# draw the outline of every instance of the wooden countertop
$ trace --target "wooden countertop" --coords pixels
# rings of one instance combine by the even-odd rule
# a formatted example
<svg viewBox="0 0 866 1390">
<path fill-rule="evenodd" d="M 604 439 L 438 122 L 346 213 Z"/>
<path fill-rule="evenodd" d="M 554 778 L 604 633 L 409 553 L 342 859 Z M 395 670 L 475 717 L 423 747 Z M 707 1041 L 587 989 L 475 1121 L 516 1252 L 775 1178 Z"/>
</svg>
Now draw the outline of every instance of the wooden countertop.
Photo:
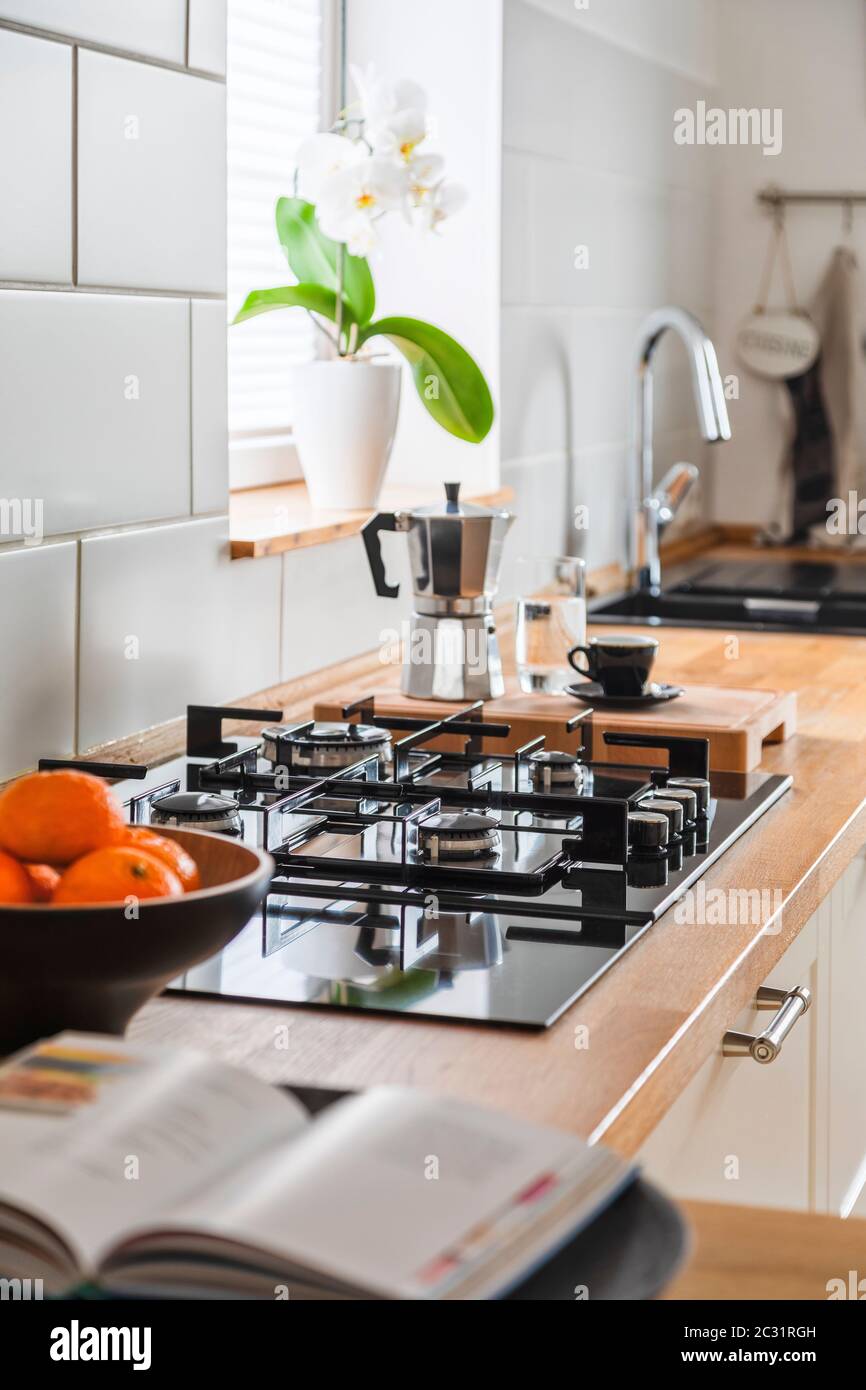
<svg viewBox="0 0 866 1390">
<path fill-rule="evenodd" d="M 694 1249 L 685 1269 L 665 1292 L 665 1300 L 794 1300 L 827 1301 L 830 1290 L 840 1295 L 838 1279 L 849 1285 L 849 1270 L 859 1271 L 857 1278 L 864 1277 L 863 1263 L 866 1250 L 866 1221 L 815 1214 L 685 1201 L 680 1205 L 693 1233 Z"/>
<path fill-rule="evenodd" d="M 317 510 L 312 507 L 304 481 L 233 492 L 230 499 L 230 551 L 232 558 L 256 558 L 326 543 L 358 534 L 372 513 L 370 509 Z M 442 489 L 427 488 L 423 489 L 401 486 L 385 489 L 380 500 L 379 510 L 407 509 L 437 501 L 442 497 Z M 503 506 L 514 496 L 510 487 L 477 494 L 466 488 L 464 501 L 487 506 Z"/>
<path fill-rule="evenodd" d="M 799 732 L 792 740 L 766 749 L 765 769 L 794 775 L 794 788 L 705 875 L 706 888 L 781 890 L 782 912 L 758 924 L 724 928 L 677 925 L 669 912 L 552 1028 L 541 1034 L 412 1020 L 165 998 L 152 1003 L 133 1021 L 132 1036 L 206 1048 L 269 1079 L 339 1087 L 362 1087 L 377 1083 L 405 1083 L 457 1094 L 609 1143 L 625 1154 L 633 1154 L 708 1056 L 866 839 L 866 639 L 662 628 L 658 676 L 674 682 L 766 687 L 799 691 Z M 330 684 L 337 689 L 354 680 L 359 693 L 382 681 L 376 655 L 306 680 L 303 691 L 309 703 Z M 298 710 L 301 696 L 287 688 L 263 697 Z M 288 1049 L 276 1047 L 277 1028 L 289 1024 Z M 577 1025 L 588 1028 L 589 1047 L 576 1046 Z M 131 749 L 119 744 L 116 757 Z"/>
</svg>

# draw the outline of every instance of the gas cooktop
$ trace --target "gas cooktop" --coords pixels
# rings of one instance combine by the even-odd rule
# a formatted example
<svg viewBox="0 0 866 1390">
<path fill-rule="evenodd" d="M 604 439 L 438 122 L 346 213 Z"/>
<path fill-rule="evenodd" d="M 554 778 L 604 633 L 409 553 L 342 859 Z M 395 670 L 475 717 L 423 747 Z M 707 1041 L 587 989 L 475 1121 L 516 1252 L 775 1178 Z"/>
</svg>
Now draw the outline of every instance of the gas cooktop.
<svg viewBox="0 0 866 1390">
<path fill-rule="evenodd" d="M 371 699 L 346 709 L 342 723 L 282 725 L 279 712 L 190 706 L 186 756 L 155 769 L 79 764 L 115 778 L 132 822 L 196 826 L 245 838 L 272 853 L 277 868 L 264 907 L 228 947 L 172 984 L 171 992 L 239 1000 L 540 1028 L 550 1025 L 791 786 L 789 776 L 709 773 L 707 740 L 607 733 L 604 741 L 627 749 L 664 750 L 666 768 L 592 762 L 590 711 L 563 720 L 556 748 L 539 738 L 508 755 L 489 752 L 509 737 L 509 725 L 484 721 L 481 703 L 441 720 L 378 717 Z M 223 719 L 269 725 L 258 738 L 224 742 Z"/>
</svg>

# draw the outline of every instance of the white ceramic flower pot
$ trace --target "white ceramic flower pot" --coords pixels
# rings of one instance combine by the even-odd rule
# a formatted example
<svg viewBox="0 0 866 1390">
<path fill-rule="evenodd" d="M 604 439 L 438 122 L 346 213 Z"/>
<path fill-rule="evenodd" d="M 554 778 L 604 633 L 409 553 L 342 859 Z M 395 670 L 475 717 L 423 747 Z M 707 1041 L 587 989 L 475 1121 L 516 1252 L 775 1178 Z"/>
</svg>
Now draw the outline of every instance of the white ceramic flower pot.
<svg viewBox="0 0 866 1390">
<path fill-rule="evenodd" d="M 332 360 L 306 363 L 293 369 L 293 426 L 299 456 L 312 506 L 318 509 L 375 509 L 392 448 L 398 417 L 402 371 L 396 363 Z"/>
</svg>

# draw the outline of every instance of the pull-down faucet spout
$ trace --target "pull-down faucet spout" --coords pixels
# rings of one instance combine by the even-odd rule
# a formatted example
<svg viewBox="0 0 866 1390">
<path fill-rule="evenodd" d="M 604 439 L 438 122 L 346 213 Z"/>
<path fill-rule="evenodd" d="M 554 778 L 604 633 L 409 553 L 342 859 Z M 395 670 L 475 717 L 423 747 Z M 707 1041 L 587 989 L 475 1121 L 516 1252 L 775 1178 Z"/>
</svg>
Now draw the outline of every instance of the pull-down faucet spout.
<svg viewBox="0 0 866 1390">
<path fill-rule="evenodd" d="M 693 389 L 701 434 L 707 442 L 730 440 L 731 433 L 723 387 L 714 346 L 695 317 L 679 307 L 669 306 L 652 312 L 642 326 L 637 340 L 632 420 L 632 485 L 634 489 L 630 541 L 630 556 L 634 579 L 639 588 L 658 591 L 661 585 L 659 542 L 661 530 L 673 516 L 669 490 L 664 490 L 664 495 L 653 493 L 653 399 L 652 360 L 658 344 L 667 329 L 673 329 L 683 341 L 689 353 Z M 674 489 L 681 501 L 689 487 L 681 487 Z M 691 469 L 690 479 L 697 474 Z"/>
</svg>

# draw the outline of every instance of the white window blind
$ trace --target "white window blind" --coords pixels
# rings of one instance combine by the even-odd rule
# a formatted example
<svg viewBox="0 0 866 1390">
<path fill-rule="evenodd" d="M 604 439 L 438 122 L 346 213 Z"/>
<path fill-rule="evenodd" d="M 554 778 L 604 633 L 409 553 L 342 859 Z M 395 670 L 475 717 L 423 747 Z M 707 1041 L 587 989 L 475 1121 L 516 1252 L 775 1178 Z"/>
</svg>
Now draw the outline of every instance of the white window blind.
<svg viewBox="0 0 866 1390">
<path fill-rule="evenodd" d="M 325 0 L 228 0 L 227 93 L 228 248 L 228 312 L 231 319 L 250 290 L 290 283 L 294 280 L 276 236 L 273 211 L 278 196 L 292 194 L 295 153 L 302 140 L 321 128 L 325 69 L 323 42 Z M 259 317 L 229 331 L 229 426 L 232 442 L 288 436 L 291 426 L 290 366 L 316 356 L 316 328 L 301 310 L 284 310 Z"/>
</svg>

